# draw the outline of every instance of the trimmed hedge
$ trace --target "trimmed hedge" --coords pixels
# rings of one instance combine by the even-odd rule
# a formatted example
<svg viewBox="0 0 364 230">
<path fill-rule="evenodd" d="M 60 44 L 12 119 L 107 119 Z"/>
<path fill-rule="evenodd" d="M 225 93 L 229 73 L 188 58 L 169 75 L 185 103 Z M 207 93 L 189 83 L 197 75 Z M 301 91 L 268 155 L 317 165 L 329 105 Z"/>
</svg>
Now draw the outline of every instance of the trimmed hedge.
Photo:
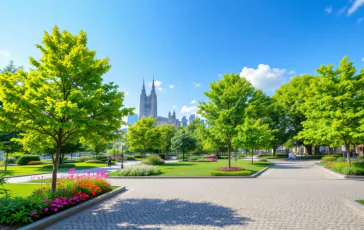
<svg viewBox="0 0 364 230">
<path fill-rule="evenodd" d="M 26 165 L 29 163 L 27 162 L 34 161 L 40 161 L 40 157 L 36 155 L 22 155 L 24 156 L 20 156 L 17 160 L 16 163 L 19 165 Z"/>
<path fill-rule="evenodd" d="M 253 172 L 248 170 L 244 170 L 240 171 L 212 171 L 211 174 L 213 176 L 249 176 L 253 174 Z"/>
<path fill-rule="evenodd" d="M 259 158 L 259 162 L 268 162 L 268 160 L 264 158 L 260 159 Z"/>
<path fill-rule="evenodd" d="M 85 161 L 85 163 L 104 163 L 104 161 L 100 160 L 89 160 Z"/>
<path fill-rule="evenodd" d="M 331 155 L 333 156 L 328 156 L 322 157 L 322 161 L 326 162 L 331 161 L 335 161 L 340 157 L 335 156 Z"/>
<path fill-rule="evenodd" d="M 60 164 L 59 163 L 58 168 L 75 168 L 76 166 L 75 164 L 69 163 L 65 163 L 63 164 L 64 163 Z M 45 168 L 53 168 L 53 165 L 44 165 L 46 166 L 42 166 Z"/>
<path fill-rule="evenodd" d="M 36 165 L 47 164 L 45 162 L 39 161 L 31 161 L 26 164 L 28 165 Z"/>
<path fill-rule="evenodd" d="M 307 155 L 306 154 L 305 159 L 322 159 L 322 157 L 326 156 L 324 155 Z"/>
<path fill-rule="evenodd" d="M 165 160 L 163 160 L 157 155 L 149 155 L 147 158 L 142 161 L 142 164 L 154 165 L 158 165 L 166 163 L 163 161 Z"/>
</svg>

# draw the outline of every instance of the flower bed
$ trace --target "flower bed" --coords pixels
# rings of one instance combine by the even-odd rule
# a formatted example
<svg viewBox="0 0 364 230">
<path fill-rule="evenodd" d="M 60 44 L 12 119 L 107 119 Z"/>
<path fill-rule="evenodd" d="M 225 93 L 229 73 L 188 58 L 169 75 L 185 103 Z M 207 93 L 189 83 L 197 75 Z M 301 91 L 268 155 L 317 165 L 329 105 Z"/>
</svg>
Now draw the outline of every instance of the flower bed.
<svg viewBox="0 0 364 230">
<path fill-rule="evenodd" d="M 57 187 L 56 192 L 52 192 L 49 183 L 42 183 L 39 189 L 35 190 L 31 196 L 24 198 L 17 197 L 13 198 L 0 198 L 0 224 L 8 224 L 22 226 L 54 214 L 81 203 L 112 190 L 110 185 L 107 179 L 109 175 L 103 172 L 82 174 L 77 174 L 74 168 L 69 170 L 67 175 L 63 175 L 57 183 Z"/>
<path fill-rule="evenodd" d="M 244 168 L 236 167 L 229 167 L 231 168 L 227 167 L 220 167 L 222 168 L 218 168 L 215 170 L 222 171 L 242 171 L 243 169 Z"/>
</svg>

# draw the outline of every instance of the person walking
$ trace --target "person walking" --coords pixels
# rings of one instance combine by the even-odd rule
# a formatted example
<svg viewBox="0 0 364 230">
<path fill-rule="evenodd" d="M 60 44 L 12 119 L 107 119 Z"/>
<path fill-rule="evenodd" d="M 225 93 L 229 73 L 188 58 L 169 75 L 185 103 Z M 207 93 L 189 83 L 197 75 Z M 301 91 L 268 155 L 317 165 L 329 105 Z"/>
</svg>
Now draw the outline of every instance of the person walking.
<svg viewBox="0 0 364 230">
<path fill-rule="evenodd" d="M 109 156 L 108 161 L 108 167 L 111 167 L 111 160 L 112 162 L 111 156 Z"/>
</svg>

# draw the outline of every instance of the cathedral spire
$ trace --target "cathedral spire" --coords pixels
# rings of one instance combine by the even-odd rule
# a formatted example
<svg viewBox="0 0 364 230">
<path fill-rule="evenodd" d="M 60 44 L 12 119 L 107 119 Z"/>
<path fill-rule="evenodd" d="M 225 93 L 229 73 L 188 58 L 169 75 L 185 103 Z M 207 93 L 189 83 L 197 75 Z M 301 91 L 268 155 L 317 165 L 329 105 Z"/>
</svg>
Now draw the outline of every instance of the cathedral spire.
<svg viewBox="0 0 364 230">
<path fill-rule="evenodd" d="M 154 77 L 154 73 L 153 75 L 153 79 L 152 88 L 152 92 L 155 92 L 155 88 Z"/>
</svg>

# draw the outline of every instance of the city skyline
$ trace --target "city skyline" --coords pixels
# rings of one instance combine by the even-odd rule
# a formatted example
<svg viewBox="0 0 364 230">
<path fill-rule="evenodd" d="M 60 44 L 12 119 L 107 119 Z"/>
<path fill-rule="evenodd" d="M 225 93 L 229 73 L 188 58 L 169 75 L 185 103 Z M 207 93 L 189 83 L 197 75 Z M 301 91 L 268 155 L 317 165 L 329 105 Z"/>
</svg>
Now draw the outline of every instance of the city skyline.
<svg viewBox="0 0 364 230">
<path fill-rule="evenodd" d="M 294 75 L 315 74 L 314 69 L 321 64 L 336 64 L 347 54 L 358 68 L 364 68 L 363 39 L 363 1 L 332 0 L 316 1 L 281 1 L 277 4 L 271 1 L 212 1 L 181 1 L 110 1 L 106 4 L 100 4 L 96 1 L 19 1 L 13 0 L 2 3 L 6 11 L 2 12 L 4 19 L 1 25 L 4 32 L 0 38 L 0 68 L 5 67 L 10 60 L 14 60 L 16 65 L 24 66 L 27 71 L 30 67 L 28 57 L 40 58 L 40 54 L 34 45 L 40 43 L 44 30 L 49 31 L 56 25 L 75 34 L 83 29 L 88 35 L 88 47 L 96 51 L 99 58 L 109 57 L 112 68 L 104 77 L 104 82 L 115 82 L 125 94 L 125 107 L 135 107 L 135 113 L 139 113 L 139 102 L 140 86 L 144 78 L 149 80 L 145 82 L 146 90 L 150 90 L 154 74 L 156 91 L 158 95 L 158 113 L 164 115 L 175 109 L 177 119 L 197 112 L 198 102 L 207 100 L 203 93 L 208 91 L 210 82 L 220 79 L 223 74 L 234 72 L 246 77 L 256 87 L 271 95 L 282 84 L 286 83 Z M 68 17 L 64 17 L 63 12 L 67 12 Z"/>
</svg>

